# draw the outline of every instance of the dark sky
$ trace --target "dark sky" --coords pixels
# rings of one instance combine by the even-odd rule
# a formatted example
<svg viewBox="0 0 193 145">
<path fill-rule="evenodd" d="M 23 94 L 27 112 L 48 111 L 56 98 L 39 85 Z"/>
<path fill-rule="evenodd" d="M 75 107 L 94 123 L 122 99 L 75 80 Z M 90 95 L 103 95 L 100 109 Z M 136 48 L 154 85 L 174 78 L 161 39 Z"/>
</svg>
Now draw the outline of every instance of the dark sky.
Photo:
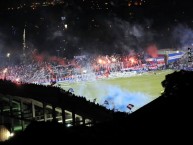
<svg viewBox="0 0 193 145">
<path fill-rule="evenodd" d="M 179 7 L 177 6 L 180 6 L 191 7 L 193 3 L 192 0 L 166 0 L 168 1 L 164 0 L 145 0 L 146 2 L 146 3 L 156 6 L 156 5 L 163 6 L 171 5 Z M 51 1 L 55 1 L 53 0 L 1 0 L 0 2 L 0 6 L 1 8 L 6 7 L 7 7 L 20 4 L 22 3 L 26 3 L 26 4 L 34 2 L 38 2 Z M 57 1 L 62 1 L 67 2 L 80 4 L 83 0 L 59 0 Z M 118 2 L 119 4 L 124 3 L 129 1 L 133 1 L 131 0 L 106 0 L 107 1 L 111 1 L 117 4 Z M 99 2 L 103 1 L 104 2 L 105 0 L 93 0 L 95 1 L 99 1 Z M 84 0 L 87 1 L 93 1 L 91 0 Z"/>
<path fill-rule="evenodd" d="M 85 0 L 84 4 L 81 0 L 64 0 L 65 4 L 47 7 L 40 7 L 34 10 L 30 8 L 32 0 L 0 0 L 0 52 L 5 53 L 9 51 L 17 52 L 17 51 L 22 50 L 22 39 L 24 27 L 26 25 L 26 38 L 29 51 L 30 50 L 37 49 L 41 52 L 47 52 L 53 55 L 57 55 L 56 50 L 60 50 L 65 55 L 72 56 L 87 52 L 108 54 L 113 53 L 123 53 L 132 49 L 139 50 L 150 43 L 156 43 L 162 48 L 179 46 L 178 41 L 173 39 L 173 36 L 177 26 L 181 25 L 186 28 L 193 27 L 192 7 L 193 5 L 191 0 L 180 1 L 174 0 L 148 0 L 141 6 L 128 7 L 128 0 L 103 0 L 105 1 L 97 0 Z M 10 6 L 14 8 L 23 3 L 28 4 L 25 8 L 17 10 L 7 10 Z M 64 30 L 64 24 L 68 24 L 68 29 Z M 61 21 L 61 16 L 65 16 L 65 21 Z M 104 1 L 108 2 L 108 5 L 104 5 Z M 99 4 L 102 9 L 97 9 Z"/>
</svg>

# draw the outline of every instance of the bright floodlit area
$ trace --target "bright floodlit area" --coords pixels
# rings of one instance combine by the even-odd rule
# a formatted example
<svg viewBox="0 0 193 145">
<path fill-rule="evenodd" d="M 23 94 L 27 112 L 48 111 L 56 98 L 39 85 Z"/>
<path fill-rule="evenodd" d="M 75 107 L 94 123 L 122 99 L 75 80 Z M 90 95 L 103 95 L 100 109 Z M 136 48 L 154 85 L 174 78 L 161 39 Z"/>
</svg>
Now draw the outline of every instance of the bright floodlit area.
<svg viewBox="0 0 193 145">
<path fill-rule="evenodd" d="M 165 78 L 166 75 L 171 73 L 174 71 L 172 70 L 165 70 L 163 71 L 159 71 L 147 72 L 142 74 L 138 74 L 135 76 L 129 77 L 111 78 L 103 80 L 75 83 L 58 83 L 66 90 L 70 90 L 68 89 L 73 88 L 74 92 L 73 93 L 80 96 L 84 96 L 89 100 L 93 101 L 95 99 L 99 104 L 103 104 L 105 100 L 109 100 L 112 104 L 106 107 L 112 108 L 111 109 L 115 106 L 122 111 L 127 111 L 127 106 L 126 108 L 128 102 L 135 104 L 135 110 L 143 106 L 153 100 L 159 97 L 163 91 L 163 87 L 162 87 L 161 83 Z"/>
<path fill-rule="evenodd" d="M 86 145 L 113 144 L 132 144 L 132 139 L 137 145 L 139 140 L 146 144 L 141 138 L 147 138 L 148 144 L 152 139 L 162 145 L 171 139 L 172 141 L 181 139 L 183 134 L 191 132 L 189 123 L 192 112 L 191 97 L 193 85 L 193 0 L 86 0 L 0 0 L 0 144 L 7 145 L 27 145 L 55 144 L 82 144 Z"/>
</svg>

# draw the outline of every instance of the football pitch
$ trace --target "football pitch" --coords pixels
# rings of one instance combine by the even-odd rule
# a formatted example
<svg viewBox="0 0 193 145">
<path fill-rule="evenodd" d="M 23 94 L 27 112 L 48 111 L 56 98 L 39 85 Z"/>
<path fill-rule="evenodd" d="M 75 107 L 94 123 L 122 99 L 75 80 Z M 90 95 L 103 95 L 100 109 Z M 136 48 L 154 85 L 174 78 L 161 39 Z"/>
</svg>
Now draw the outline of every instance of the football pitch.
<svg viewBox="0 0 193 145">
<path fill-rule="evenodd" d="M 130 95 L 136 95 L 142 94 L 148 97 L 148 99 L 153 100 L 160 96 L 163 89 L 161 83 L 165 78 L 166 75 L 171 73 L 174 71 L 170 70 L 165 70 L 163 71 L 149 72 L 139 75 L 131 77 L 125 78 L 117 78 L 111 79 L 99 80 L 91 82 L 87 82 L 69 83 L 60 83 L 62 88 L 66 90 L 70 89 L 68 88 L 73 88 L 75 94 L 79 96 L 83 96 L 92 101 L 92 100 L 96 98 L 98 103 L 99 102 L 104 101 L 104 98 L 110 96 L 110 95 L 115 96 L 122 96 L 126 95 L 125 92 L 130 93 Z"/>
</svg>

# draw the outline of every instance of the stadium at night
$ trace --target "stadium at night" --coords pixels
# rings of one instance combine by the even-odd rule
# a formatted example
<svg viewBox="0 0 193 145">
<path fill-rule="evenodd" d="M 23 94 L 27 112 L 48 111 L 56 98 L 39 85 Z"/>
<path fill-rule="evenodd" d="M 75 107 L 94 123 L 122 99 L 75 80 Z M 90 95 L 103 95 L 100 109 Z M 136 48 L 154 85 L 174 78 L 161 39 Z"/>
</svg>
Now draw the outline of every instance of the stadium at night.
<svg viewBox="0 0 193 145">
<path fill-rule="evenodd" d="M 193 76 L 192 72 L 193 68 L 192 54 L 193 46 L 193 24 L 190 6 L 192 2 L 183 3 L 173 0 L 166 2 L 159 0 L 155 3 L 151 0 L 106 0 L 102 1 L 98 0 L 34 0 L 30 1 L 22 0 L 17 2 L 2 0 L 0 4 L 0 143 L 7 144 L 37 144 L 38 140 L 43 141 L 63 142 L 64 137 L 74 143 L 93 144 L 93 140 L 98 144 L 107 139 L 105 143 L 124 142 L 127 137 L 125 131 L 139 132 L 139 137 L 144 136 L 146 130 L 151 130 L 150 135 L 155 136 L 152 132 L 158 133 L 167 130 L 164 135 L 175 134 L 173 128 L 177 128 L 172 122 L 176 122 L 181 127 L 178 118 L 183 114 L 183 118 L 188 118 L 182 113 L 190 101 L 181 98 L 189 95 L 192 85 Z M 163 124 L 163 128 L 158 125 L 153 125 L 155 121 Z M 137 135 L 134 133 L 128 133 L 131 139 Z M 166 135 L 162 140 L 167 140 Z"/>
<path fill-rule="evenodd" d="M 16 83 L 29 83 L 58 86 L 67 91 L 71 88 L 76 95 L 87 97 L 86 98 L 91 101 L 96 100 L 97 103 L 104 105 L 108 108 L 128 112 L 127 104 L 131 103 L 135 104 L 135 110 L 141 107 L 159 96 L 163 90 L 161 83 L 164 79 L 166 75 L 176 70 L 184 69 L 187 67 L 181 62 L 183 58 L 187 60 L 186 52 L 175 51 L 170 49 L 158 51 L 154 44 L 147 49 L 147 54 L 133 53 L 126 56 L 122 55 L 102 56 L 88 56 L 84 55 L 80 56 L 74 56 L 74 59 L 68 60 L 63 60 L 62 58 L 54 57 L 49 60 L 45 60 L 44 56 L 37 54 L 33 54 L 32 60 L 25 64 L 5 67 L 1 67 L 1 79 L 11 80 Z M 108 105 L 103 104 L 105 101 L 109 101 Z M 104 90 L 101 88 L 107 88 Z"/>
</svg>

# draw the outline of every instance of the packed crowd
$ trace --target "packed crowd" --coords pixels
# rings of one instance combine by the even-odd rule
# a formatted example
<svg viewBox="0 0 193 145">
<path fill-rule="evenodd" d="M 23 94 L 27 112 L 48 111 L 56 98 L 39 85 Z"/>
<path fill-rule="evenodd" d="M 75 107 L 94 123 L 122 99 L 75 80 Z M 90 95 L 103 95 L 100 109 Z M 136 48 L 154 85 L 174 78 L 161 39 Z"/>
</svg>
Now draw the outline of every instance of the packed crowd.
<svg viewBox="0 0 193 145">
<path fill-rule="evenodd" d="M 84 56 L 86 55 L 79 56 L 75 56 L 74 59 L 69 60 L 65 59 L 58 58 L 50 59 L 50 60 L 42 58 L 41 56 L 36 56 L 27 60 L 23 63 L 17 65 L 4 67 L 0 67 L 0 79 L 4 79 L 18 82 L 37 83 L 48 83 L 58 81 L 72 81 L 70 80 L 82 81 L 96 79 L 103 77 L 108 78 L 110 74 L 115 72 L 136 71 L 144 71 L 160 69 L 164 69 L 166 64 L 162 61 L 161 63 L 157 62 L 149 62 L 145 60 L 145 56 L 142 54 L 132 54 L 126 56 L 122 55 L 100 56 Z"/>
<path fill-rule="evenodd" d="M 178 70 L 186 70 L 193 71 L 193 61 L 190 60 L 187 52 L 183 57 L 176 61 L 168 65 L 168 68 Z"/>
<path fill-rule="evenodd" d="M 29 59 L 23 63 L 13 66 L 1 67 L 0 70 L 0 78 L 15 81 L 30 82 L 28 83 L 36 82 L 40 83 L 45 82 L 49 82 L 55 80 L 64 80 L 78 76 L 79 79 L 81 79 L 83 74 L 93 74 L 97 76 L 99 75 L 108 74 L 111 72 L 117 72 L 122 70 L 124 64 L 123 61 L 121 57 L 117 55 L 112 55 L 114 56 L 100 56 L 94 57 L 78 56 L 71 60 L 62 60 L 63 62 L 57 60 L 59 59 L 51 60 L 43 60 L 38 57 L 34 59 Z M 136 60 L 132 59 L 132 61 L 128 60 L 127 68 L 129 65 L 133 66 L 137 64 Z"/>
</svg>

